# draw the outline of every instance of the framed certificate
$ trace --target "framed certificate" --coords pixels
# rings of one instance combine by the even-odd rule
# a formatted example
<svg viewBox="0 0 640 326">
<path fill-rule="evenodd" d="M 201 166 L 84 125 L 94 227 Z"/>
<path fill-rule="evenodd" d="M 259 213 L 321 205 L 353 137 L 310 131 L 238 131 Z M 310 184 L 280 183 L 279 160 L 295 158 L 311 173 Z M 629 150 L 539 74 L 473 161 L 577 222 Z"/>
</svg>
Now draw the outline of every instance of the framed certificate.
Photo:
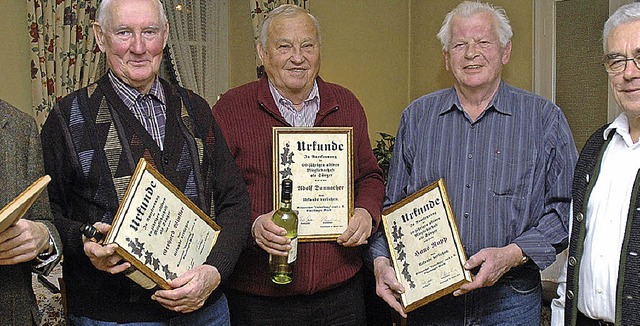
<svg viewBox="0 0 640 326">
<path fill-rule="evenodd" d="M 346 229 L 354 208 L 352 164 L 352 144 L 353 132 L 351 127 L 317 127 L 307 128 L 273 127 L 273 197 L 274 207 L 278 207 L 281 181 L 286 178 L 293 180 L 292 208 L 298 211 L 299 224 L 298 229 L 298 235 L 299 241 L 327 241 L 336 240 Z"/>
<path fill-rule="evenodd" d="M 134 267 L 136 272 L 126 275 L 145 288 L 151 289 L 157 286 L 162 289 L 172 289 L 167 283 L 192 268 L 202 265 L 216 242 L 221 229 L 214 221 L 144 159 L 141 158 L 132 177 L 125 196 L 112 223 L 112 227 L 106 237 L 104 244 L 114 243 L 119 244 L 115 251 Z"/>
<path fill-rule="evenodd" d="M 401 295 L 401 303 L 407 313 L 456 290 L 463 284 L 472 281 L 471 273 L 463 268 L 466 257 L 459 235 L 456 223 L 450 206 L 443 178 L 435 182 L 395 204 L 383 212 L 384 229 L 388 242 L 393 264 L 398 281 L 404 286 L 406 292 Z"/>
</svg>

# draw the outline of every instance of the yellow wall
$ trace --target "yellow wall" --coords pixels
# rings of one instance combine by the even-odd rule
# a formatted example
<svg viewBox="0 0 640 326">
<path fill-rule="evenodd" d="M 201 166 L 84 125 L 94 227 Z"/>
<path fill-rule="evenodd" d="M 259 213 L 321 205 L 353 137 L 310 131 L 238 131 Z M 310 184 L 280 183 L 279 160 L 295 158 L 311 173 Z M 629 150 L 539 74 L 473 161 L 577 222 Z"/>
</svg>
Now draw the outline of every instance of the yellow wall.
<svg viewBox="0 0 640 326">
<path fill-rule="evenodd" d="M 0 97 L 23 111 L 31 113 L 31 102 L 30 65 L 30 55 L 28 42 L 26 21 L 27 17 L 26 10 L 26 5 L 24 0 L 0 0 L 0 63 L 2 72 L 0 76 Z"/>
<path fill-rule="evenodd" d="M 367 113 L 369 125 L 370 138 L 378 139 L 376 132 L 380 131 L 395 134 L 401 110 L 407 105 L 409 84 L 408 79 L 408 64 L 409 2 L 404 0 L 347 1 L 340 0 L 323 0 L 312 2 L 310 10 L 320 20 L 323 41 L 321 75 L 325 80 L 337 83 L 350 89 L 359 99 Z"/>
<path fill-rule="evenodd" d="M 377 131 L 395 134 L 402 110 L 414 99 L 429 92 L 452 85 L 451 77 L 444 69 L 441 47 L 435 36 L 446 13 L 457 4 L 460 0 L 312 0 L 310 10 L 320 21 L 323 41 L 321 75 L 324 79 L 347 87 L 359 98 L 367 112 L 372 140 L 377 138 Z M 0 0 L 0 59 L 3 75 L 0 79 L 0 97 L 26 111 L 31 109 L 28 41 L 26 37 L 26 6 L 22 0 Z M 494 0 L 492 2 L 505 8 L 511 20 L 514 33 L 511 61 L 504 71 L 505 81 L 522 88 L 531 90 L 532 40 L 532 0 Z M 248 0 L 234 0 L 229 2 L 230 24 L 229 28 L 230 46 L 229 64 L 230 88 L 255 80 L 255 53 Z"/>
</svg>

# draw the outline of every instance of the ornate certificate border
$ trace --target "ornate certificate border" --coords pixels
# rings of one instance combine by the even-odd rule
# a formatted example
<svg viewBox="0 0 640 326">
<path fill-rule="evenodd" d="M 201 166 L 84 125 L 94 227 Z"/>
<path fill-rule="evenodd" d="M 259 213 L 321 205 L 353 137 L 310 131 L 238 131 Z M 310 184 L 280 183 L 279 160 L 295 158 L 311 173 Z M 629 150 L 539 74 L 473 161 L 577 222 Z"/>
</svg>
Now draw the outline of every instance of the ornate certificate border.
<svg viewBox="0 0 640 326">
<path fill-rule="evenodd" d="M 471 273 L 463 268 L 466 257 L 449 201 L 443 178 L 433 183 L 395 204 L 383 212 L 384 229 L 388 242 L 393 264 L 398 281 L 404 286 L 406 292 L 401 295 L 401 302 L 407 313 L 454 291 L 463 284 L 472 281 Z"/>
<path fill-rule="evenodd" d="M 352 164 L 353 158 L 352 140 L 353 132 L 351 127 L 316 127 L 306 128 L 284 127 L 273 127 L 273 199 L 274 207 L 278 207 L 281 181 L 285 178 L 289 178 L 293 181 L 292 208 L 298 211 L 299 224 L 298 231 L 298 240 L 304 242 L 336 240 L 346 229 L 354 208 Z"/>
</svg>

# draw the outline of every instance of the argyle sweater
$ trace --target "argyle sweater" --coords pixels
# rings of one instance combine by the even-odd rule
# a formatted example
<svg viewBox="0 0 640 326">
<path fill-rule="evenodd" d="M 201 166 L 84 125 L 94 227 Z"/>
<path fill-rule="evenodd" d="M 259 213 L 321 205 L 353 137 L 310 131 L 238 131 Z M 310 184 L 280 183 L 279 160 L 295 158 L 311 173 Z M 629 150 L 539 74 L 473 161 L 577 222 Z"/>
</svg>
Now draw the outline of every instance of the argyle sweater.
<svg viewBox="0 0 640 326">
<path fill-rule="evenodd" d="M 603 155 L 615 131 L 611 131 L 609 138 L 604 140 L 602 134 L 609 125 L 605 125 L 591 135 L 581 152 L 575 169 L 573 187 L 573 216 L 568 261 L 565 301 L 565 325 L 576 325 L 578 299 L 580 266 L 584 250 L 584 242 L 586 234 L 586 222 L 588 200 L 598 178 Z M 640 223 L 640 173 L 637 173 L 633 187 L 623 242 L 620 254 L 619 272 L 617 277 L 616 298 L 616 308 L 615 325 L 637 325 L 640 312 L 640 279 L 637 274 L 640 269 Z"/>
<path fill-rule="evenodd" d="M 92 224 L 99 221 L 110 224 L 123 197 L 138 160 L 143 157 L 154 166 L 175 186 L 222 227 L 219 237 L 206 262 L 219 270 L 223 283 L 229 276 L 246 242 L 250 226 L 248 196 L 244 182 L 205 100 L 191 92 L 160 80 L 166 96 L 166 131 L 163 151 L 121 100 L 105 74 L 98 82 L 71 94 L 62 99 L 50 114 L 42 129 L 45 170 L 53 178 L 48 188 L 55 224 L 60 233 L 64 246 L 63 274 L 67 295 L 67 307 L 69 313 L 94 319 L 119 322 L 158 321 L 177 315 L 150 299 L 151 294 L 121 274 L 114 275 L 95 269 L 84 252 L 80 230 L 81 223 Z M 215 301 L 221 294 L 217 289 L 209 298 L 207 305 Z"/>
</svg>

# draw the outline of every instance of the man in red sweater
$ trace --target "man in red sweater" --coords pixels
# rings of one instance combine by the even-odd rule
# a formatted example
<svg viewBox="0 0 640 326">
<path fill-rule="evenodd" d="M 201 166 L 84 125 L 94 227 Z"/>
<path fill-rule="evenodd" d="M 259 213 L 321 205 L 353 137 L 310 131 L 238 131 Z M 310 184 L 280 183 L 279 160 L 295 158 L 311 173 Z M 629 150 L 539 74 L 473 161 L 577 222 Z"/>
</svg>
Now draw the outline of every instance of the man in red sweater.
<svg viewBox="0 0 640 326">
<path fill-rule="evenodd" d="M 214 115 L 247 184 L 251 200 L 253 225 L 251 242 L 241 255 L 231 279 L 228 294 L 232 325 L 300 325 L 304 324 L 325 325 L 365 325 L 365 314 L 362 279 L 360 275 L 362 246 L 379 225 L 384 191 L 383 179 L 370 145 L 365 112 L 356 97 L 346 88 L 323 81 L 318 75 L 320 64 L 320 35 L 318 21 L 302 8 L 291 5 L 283 5 L 270 13 L 261 27 L 257 50 L 266 72 L 266 77 L 231 90 L 222 96 L 213 108 Z M 268 272 L 268 254 L 285 255 L 291 247 L 285 231 L 270 220 L 273 213 L 272 131 L 273 126 L 292 127 L 353 127 L 354 212 L 347 229 L 336 241 L 299 243 L 293 282 L 287 285 L 278 285 L 271 282 Z"/>
</svg>

